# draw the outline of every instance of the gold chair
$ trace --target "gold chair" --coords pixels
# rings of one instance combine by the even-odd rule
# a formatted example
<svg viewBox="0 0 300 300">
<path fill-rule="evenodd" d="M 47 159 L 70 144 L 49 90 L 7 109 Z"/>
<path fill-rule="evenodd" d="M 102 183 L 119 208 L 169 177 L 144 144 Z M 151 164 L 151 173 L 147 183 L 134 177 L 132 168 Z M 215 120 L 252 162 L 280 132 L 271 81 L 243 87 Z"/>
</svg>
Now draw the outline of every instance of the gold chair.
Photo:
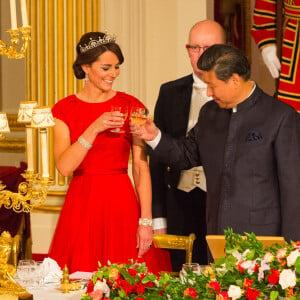
<svg viewBox="0 0 300 300">
<path fill-rule="evenodd" d="M 192 259 L 193 245 L 195 238 L 196 240 L 196 235 L 193 233 L 189 234 L 191 235 L 185 236 L 178 235 L 164 234 L 153 234 L 153 243 L 156 248 L 171 249 L 185 250 L 186 252 L 186 259 L 185 263 L 192 263 Z M 172 272 L 172 274 L 178 275 L 178 272 Z"/>
<path fill-rule="evenodd" d="M 225 249 L 226 240 L 225 239 L 225 235 L 206 235 L 206 239 L 211 253 L 215 262 L 221 257 L 222 257 L 226 256 Z M 285 241 L 284 237 L 280 236 L 256 236 L 257 240 L 261 242 L 263 244 L 264 248 L 272 245 L 276 243 L 280 244 L 284 244 L 286 242 Z M 243 240 L 246 236 L 242 236 Z"/>
</svg>

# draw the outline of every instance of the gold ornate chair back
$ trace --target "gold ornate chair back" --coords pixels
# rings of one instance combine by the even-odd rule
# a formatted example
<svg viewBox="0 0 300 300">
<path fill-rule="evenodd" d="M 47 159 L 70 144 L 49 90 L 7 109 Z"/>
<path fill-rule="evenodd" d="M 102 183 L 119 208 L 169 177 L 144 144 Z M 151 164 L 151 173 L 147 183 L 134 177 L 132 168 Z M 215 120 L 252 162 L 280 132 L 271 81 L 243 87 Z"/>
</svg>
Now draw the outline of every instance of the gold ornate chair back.
<svg viewBox="0 0 300 300">
<path fill-rule="evenodd" d="M 226 256 L 225 249 L 226 240 L 224 235 L 206 235 L 206 239 L 211 253 L 215 262 L 221 257 L 222 257 Z M 280 236 L 256 236 L 257 240 L 261 242 L 262 243 L 264 248 L 272 245 L 276 243 L 280 244 L 284 244 L 286 242 L 285 241 L 284 237 Z M 246 236 L 242 236 L 243 240 Z"/>
<path fill-rule="evenodd" d="M 171 249 L 185 250 L 186 252 L 186 259 L 185 263 L 191 263 L 192 261 L 193 244 L 195 239 L 196 239 L 196 235 L 193 233 L 189 234 L 191 235 L 185 236 L 180 235 L 162 234 L 154 234 L 153 237 L 153 243 L 156 248 Z M 177 272 L 173 272 L 173 274 L 177 275 L 178 273 Z"/>
</svg>

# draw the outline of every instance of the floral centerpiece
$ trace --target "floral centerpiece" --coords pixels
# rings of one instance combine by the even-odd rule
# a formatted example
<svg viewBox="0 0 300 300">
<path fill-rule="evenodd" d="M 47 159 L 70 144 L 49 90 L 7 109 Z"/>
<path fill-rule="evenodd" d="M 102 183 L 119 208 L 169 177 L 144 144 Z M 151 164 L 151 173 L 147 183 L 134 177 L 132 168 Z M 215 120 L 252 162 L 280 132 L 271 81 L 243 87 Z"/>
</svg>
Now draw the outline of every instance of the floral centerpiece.
<svg viewBox="0 0 300 300">
<path fill-rule="evenodd" d="M 228 228 L 225 232 L 226 244 L 226 256 L 218 259 L 215 263 L 208 266 L 200 275 L 187 271 L 178 278 L 164 273 L 157 275 L 149 273 L 145 264 L 139 264 L 132 261 L 127 264 L 111 264 L 101 267 L 93 276 L 88 285 L 86 294 L 82 295 L 82 300 L 109 299 L 113 300 L 130 299 L 166 299 L 170 300 L 185 299 L 208 299 L 227 300 L 246 299 L 251 300 L 262 299 L 277 300 L 275 299 L 300 300 L 300 242 L 294 242 L 282 244 L 275 244 L 264 249 L 262 243 L 258 241 L 254 233 L 245 233 L 245 238 Z"/>
<path fill-rule="evenodd" d="M 170 279 L 170 275 L 165 273 L 158 276 L 148 271 L 145 263 L 139 263 L 129 260 L 128 264 L 112 264 L 108 261 L 108 265 L 102 267 L 99 262 L 99 270 L 93 275 L 88 284 L 86 294 L 82 295 L 82 300 L 116 299 L 163 299 L 159 296 L 163 295 L 163 290 L 165 286 Z"/>
</svg>

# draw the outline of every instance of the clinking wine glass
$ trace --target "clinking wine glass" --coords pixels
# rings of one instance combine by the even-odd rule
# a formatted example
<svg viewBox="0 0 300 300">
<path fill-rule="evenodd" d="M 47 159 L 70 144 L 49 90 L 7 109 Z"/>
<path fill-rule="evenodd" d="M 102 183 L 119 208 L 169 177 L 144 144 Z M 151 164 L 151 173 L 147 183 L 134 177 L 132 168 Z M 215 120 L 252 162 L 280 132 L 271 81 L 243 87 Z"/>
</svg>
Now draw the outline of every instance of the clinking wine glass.
<svg viewBox="0 0 300 300">
<path fill-rule="evenodd" d="M 123 117 L 125 123 L 125 121 L 128 115 L 128 107 L 124 106 L 112 106 L 111 108 L 111 112 L 117 111 L 121 113 L 122 113 L 122 117 Z M 122 128 L 124 127 L 119 128 L 119 127 L 109 130 L 112 132 L 119 133 L 123 133 L 125 132 Z"/>
<path fill-rule="evenodd" d="M 130 121 L 131 123 L 136 125 L 140 125 L 144 124 L 147 120 L 149 115 L 149 112 L 147 108 L 136 107 L 132 107 L 130 113 Z M 134 133 L 136 132 L 131 132 Z"/>
</svg>

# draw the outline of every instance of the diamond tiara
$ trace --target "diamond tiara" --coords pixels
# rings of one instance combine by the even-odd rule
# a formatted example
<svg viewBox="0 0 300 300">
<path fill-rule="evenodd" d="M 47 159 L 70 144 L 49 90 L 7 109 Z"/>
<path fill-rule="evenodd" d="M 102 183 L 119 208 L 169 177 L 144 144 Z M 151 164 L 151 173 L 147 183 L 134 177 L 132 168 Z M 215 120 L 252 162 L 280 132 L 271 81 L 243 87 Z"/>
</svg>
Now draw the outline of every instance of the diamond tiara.
<svg viewBox="0 0 300 300">
<path fill-rule="evenodd" d="M 99 37 L 97 40 L 90 38 L 90 39 L 89 43 L 84 45 L 85 46 L 79 45 L 80 49 L 80 53 L 84 53 L 91 49 L 92 49 L 101 45 L 104 45 L 110 43 L 115 42 L 116 38 L 115 35 L 111 35 L 107 33 L 106 32 L 102 39 L 99 35 Z"/>
</svg>

